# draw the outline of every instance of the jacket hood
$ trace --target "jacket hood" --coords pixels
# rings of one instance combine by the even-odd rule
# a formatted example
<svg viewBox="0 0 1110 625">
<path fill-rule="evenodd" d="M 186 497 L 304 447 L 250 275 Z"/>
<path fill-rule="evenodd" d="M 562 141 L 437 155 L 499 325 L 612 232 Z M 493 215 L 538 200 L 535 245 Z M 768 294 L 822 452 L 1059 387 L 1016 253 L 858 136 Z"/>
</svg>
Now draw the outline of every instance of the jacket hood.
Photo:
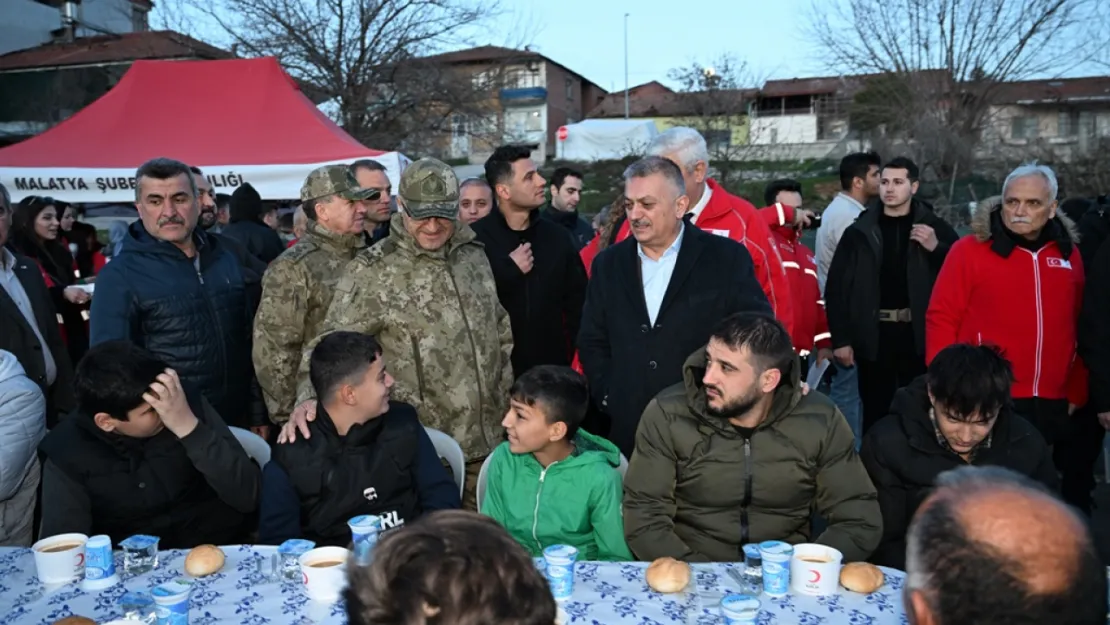
<svg viewBox="0 0 1110 625">
<path fill-rule="evenodd" d="M 971 227 L 973 233 L 979 242 L 985 242 L 992 239 L 1001 223 L 997 223 L 993 216 L 1000 211 L 1002 204 L 1002 195 L 987 198 L 978 204 L 972 216 Z M 1058 209 L 1054 218 L 1048 222 L 1047 228 L 1053 223 L 1058 230 L 1058 234 L 1053 237 L 1060 246 L 1065 242 L 1072 244 L 1079 244 L 1079 233 L 1077 225 L 1062 210 Z"/>
<path fill-rule="evenodd" d="M 434 251 L 429 251 L 419 247 L 414 239 L 405 226 L 403 214 L 399 212 L 392 216 L 390 222 L 390 234 L 389 239 L 399 246 L 415 255 L 423 255 L 438 258 L 443 258 L 448 254 L 465 245 L 469 244 L 482 245 L 476 239 L 476 235 L 469 225 L 460 220 L 454 219 L 455 231 L 442 249 Z"/>
<path fill-rule="evenodd" d="M 265 213 L 261 196 L 250 183 L 246 183 L 236 188 L 231 197 L 229 212 L 229 222 L 234 223 L 242 221 L 250 221 L 262 223 L 262 217 Z"/>
<path fill-rule="evenodd" d="M 25 371 L 14 354 L 8 351 L 0 350 L 0 386 L 15 378 L 25 376 Z"/>
<path fill-rule="evenodd" d="M 580 429 L 574 437 L 575 453 L 565 461 L 568 465 L 606 464 L 616 469 L 620 464 L 620 453 L 617 447 L 608 440 Z"/>
<path fill-rule="evenodd" d="M 707 408 L 707 398 L 702 381 L 705 372 L 707 359 L 706 348 L 703 347 L 691 355 L 686 361 L 683 368 L 683 376 L 688 405 L 692 413 L 698 420 L 720 432 L 727 432 L 730 437 L 733 433 L 725 428 L 722 421 L 708 415 Z M 757 427 L 760 429 L 775 422 L 790 412 L 801 399 L 801 367 L 796 355 L 792 360 L 786 375 L 787 382 L 781 384 L 773 393 L 772 405 L 768 417 Z"/>
<path fill-rule="evenodd" d="M 910 384 L 897 390 L 893 398 L 889 414 L 899 419 L 902 429 L 911 441 L 916 441 L 918 447 L 924 449 L 941 448 L 936 437 L 936 430 L 929 416 L 931 405 L 928 394 L 928 388 L 925 374 L 913 379 Z M 1001 410 L 992 429 L 992 435 L 997 443 L 1001 441 L 1009 442 L 1025 435 L 1025 432 L 1016 430 L 1011 424 L 1012 418 L 1012 408 L 1007 406 Z"/>
</svg>

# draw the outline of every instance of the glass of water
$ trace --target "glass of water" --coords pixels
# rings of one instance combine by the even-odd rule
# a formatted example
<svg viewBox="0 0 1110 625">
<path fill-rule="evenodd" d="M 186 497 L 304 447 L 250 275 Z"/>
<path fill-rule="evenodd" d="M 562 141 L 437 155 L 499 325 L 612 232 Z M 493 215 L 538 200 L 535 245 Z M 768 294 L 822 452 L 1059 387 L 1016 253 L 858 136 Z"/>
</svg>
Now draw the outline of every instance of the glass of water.
<svg viewBox="0 0 1110 625">
<path fill-rule="evenodd" d="M 124 552 L 124 573 L 131 575 L 138 575 L 155 569 L 158 565 L 158 553 L 159 537 L 144 535 L 136 535 L 123 540 L 120 544 Z"/>
</svg>

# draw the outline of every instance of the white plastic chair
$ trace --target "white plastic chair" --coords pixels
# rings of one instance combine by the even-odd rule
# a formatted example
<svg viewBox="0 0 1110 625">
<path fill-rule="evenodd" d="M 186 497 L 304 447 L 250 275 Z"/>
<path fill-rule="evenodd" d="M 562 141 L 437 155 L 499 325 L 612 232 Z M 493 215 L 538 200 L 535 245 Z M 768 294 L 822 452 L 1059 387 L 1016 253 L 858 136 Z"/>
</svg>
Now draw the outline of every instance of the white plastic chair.
<svg viewBox="0 0 1110 625">
<path fill-rule="evenodd" d="M 264 468 L 271 458 L 271 450 L 267 442 L 259 436 L 248 430 L 236 427 L 229 427 L 229 428 L 249 457 L 258 463 L 260 468 Z"/>
<path fill-rule="evenodd" d="M 438 456 L 446 460 L 451 467 L 454 479 L 459 487 L 460 497 L 464 495 L 465 471 L 465 456 L 460 445 L 449 435 L 436 429 L 425 427 L 425 431 L 431 440 Z"/>
</svg>

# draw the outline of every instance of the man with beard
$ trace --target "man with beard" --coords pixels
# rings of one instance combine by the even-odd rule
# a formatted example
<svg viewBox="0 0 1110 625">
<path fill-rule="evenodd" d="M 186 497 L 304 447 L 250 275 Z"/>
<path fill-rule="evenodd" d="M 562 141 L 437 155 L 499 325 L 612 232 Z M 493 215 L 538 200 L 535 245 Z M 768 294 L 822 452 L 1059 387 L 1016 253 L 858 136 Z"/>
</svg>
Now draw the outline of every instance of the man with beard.
<svg viewBox="0 0 1110 625">
<path fill-rule="evenodd" d="M 486 178 L 498 196 L 497 209 L 471 225 L 487 256 L 495 278 L 500 302 L 510 316 L 514 345 L 512 360 L 515 378 L 537 365 L 570 365 L 579 328 L 587 281 L 585 270 L 571 236 L 560 224 L 541 218 L 545 181 L 532 161 L 529 147 L 503 146 L 496 149 L 485 164 Z"/>
<path fill-rule="evenodd" d="M 551 198 L 550 205 L 544 209 L 542 216 L 562 226 L 572 235 L 577 249 L 582 250 L 596 234 L 590 223 L 581 217 L 577 210 L 583 185 L 583 175 L 578 171 L 565 167 L 560 167 L 555 170 L 552 176 L 550 188 Z"/>
<path fill-rule="evenodd" d="M 262 294 L 261 282 L 268 266 L 248 251 L 246 247 L 233 238 L 222 235 L 222 226 L 219 220 L 218 196 L 200 168 L 192 166 L 190 170 L 196 185 L 200 210 L 197 226 L 212 236 L 218 236 L 223 244 L 228 248 L 238 261 L 243 270 L 243 274 L 251 311 L 256 311 Z"/>
<path fill-rule="evenodd" d="M 659 393 L 645 411 L 636 435 L 636 446 L 624 482 L 624 512 L 627 543 L 639 561 L 670 557 L 683 561 L 738 561 L 744 559 L 743 545 L 779 539 L 792 544 L 814 541 L 840 550 L 846 562 L 866 559 L 879 544 L 883 528 L 876 492 L 854 447 L 851 429 L 832 401 L 817 393 L 803 394 L 799 364 L 785 327 L 767 314 L 738 312 L 722 321 L 714 328 L 707 346 L 685 361 L 684 381 Z M 828 522 L 824 532 L 812 537 L 812 512 Z"/>
<path fill-rule="evenodd" d="M 392 215 L 391 198 L 392 187 L 387 174 L 385 166 L 378 162 L 370 159 L 361 159 L 351 164 L 350 169 L 361 188 L 370 191 L 378 191 L 374 199 L 365 200 L 364 204 L 366 208 L 364 230 L 364 235 L 367 245 L 372 245 L 389 236 L 390 232 L 390 223 Z"/>
</svg>

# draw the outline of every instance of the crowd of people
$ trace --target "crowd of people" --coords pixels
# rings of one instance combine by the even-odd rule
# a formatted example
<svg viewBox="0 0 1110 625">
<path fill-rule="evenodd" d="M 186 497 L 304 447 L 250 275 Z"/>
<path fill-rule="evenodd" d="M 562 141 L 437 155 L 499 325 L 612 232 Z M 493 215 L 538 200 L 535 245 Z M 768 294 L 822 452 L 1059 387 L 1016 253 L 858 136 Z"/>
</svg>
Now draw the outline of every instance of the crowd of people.
<svg viewBox="0 0 1110 625">
<path fill-rule="evenodd" d="M 376 514 L 389 534 L 369 570 L 354 570 L 348 604 L 352 622 L 377 622 L 393 613 L 455 614 L 473 600 L 457 588 L 478 581 L 503 584 L 502 623 L 551 623 L 554 608 L 528 558 L 553 544 L 572 544 L 589 560 L 743 561 L 743 546 L 766 540 L 825 543 L 855 560 L 908 569 L 906 608 L 918 623 L 1035 623 L 1049 613 L 1065 624 L 1105 618 L 1105 581 L 1085 523 L 1102 427 L 1110 428 L 1110 362 L 1098 359 L 1110 338 L 1110 245 L 1092 252 L 1088 277 L 1072 221 L 1058 209 L 1056 176 L 1047 166 L 1019 166 L 1003 181 L 1001 197 L 985 201 L 963 239 L 918 196 L 919 168 L 910 159 L 851 153 L 840 162 L 841 192 L 823 213 L 813 253 L 799 235 L 814 219 L 795 180 L 774 180 L 758 208 L 713 181 L 705 140 L 691 128 L 674 128 L 660 135 L 624 173 L 623 193 L 594 225 L 577 215 L 584 175 L 560 167 L 547 182 L 526 148 L 501 146 L 487 159 L 484 177 L 460 181 L 450 166 L 426 157 L 407 166 L 395 192 L 383 166 L 372 160 L 318 168 L 304 180 L 288 246 L 276 232 L 281 219 L 248 183 L 220 199 L 199 169 L 165 157 L 146 162 L 136 172 L 137 221 L 111 233 L 111 263 L 91 263 L 96 293 L 72 288 L 91 240 L 65 250 L 66 210 L 48 197 L 0 202 L 0 412 L 0 516 L 0 544 L 28 545 L 36 532 L 161 536 L 163 548 L 309 538 L 322 546 L 349 543 L 348 518 Z M 426 427 L 448 434 L 463 451 L 462 484 L 453 479 Z M 247 429 L 272 444 L 272 459 L 262 467 L 251 461 L 232 428 Z M 974 607 L 985 619 L 956 621 L 982 576 L 993 578 Z M 808 368 L 832 363 L 830 392 L 803 384 Z M 66 320 L 66 305 L 89 318 L 86 345 Z M 1105 218 L 1095 203 L 1079 222 Z M 463 507 L 492 519 L 448 512 Z"/>
</svg>

